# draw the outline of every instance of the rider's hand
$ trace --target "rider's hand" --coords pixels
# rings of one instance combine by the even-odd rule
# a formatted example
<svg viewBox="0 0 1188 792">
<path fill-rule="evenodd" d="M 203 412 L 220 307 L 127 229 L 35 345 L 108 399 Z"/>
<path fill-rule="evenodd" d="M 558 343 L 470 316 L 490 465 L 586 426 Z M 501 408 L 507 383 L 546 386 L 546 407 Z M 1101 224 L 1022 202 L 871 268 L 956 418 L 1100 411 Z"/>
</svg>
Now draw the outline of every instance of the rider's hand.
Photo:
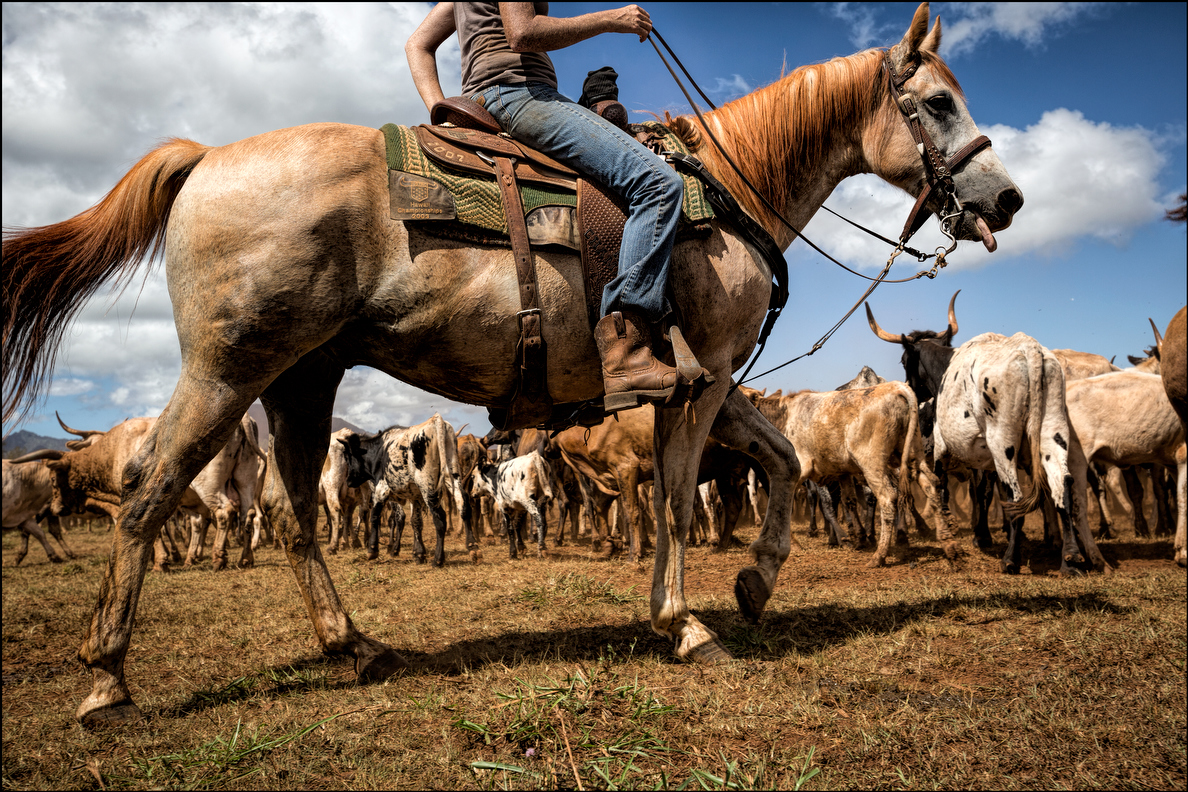
<svg viewBox="0 0 1188 792">
<path fill-rule="evenodd" d="M 628 33 L 638 34 L 641 42 L 646 40 L 652 29 L 652 25 L 648 12 L 636 5 L 631 5 L 609 12 L 609 32 Z"/>
</svg>

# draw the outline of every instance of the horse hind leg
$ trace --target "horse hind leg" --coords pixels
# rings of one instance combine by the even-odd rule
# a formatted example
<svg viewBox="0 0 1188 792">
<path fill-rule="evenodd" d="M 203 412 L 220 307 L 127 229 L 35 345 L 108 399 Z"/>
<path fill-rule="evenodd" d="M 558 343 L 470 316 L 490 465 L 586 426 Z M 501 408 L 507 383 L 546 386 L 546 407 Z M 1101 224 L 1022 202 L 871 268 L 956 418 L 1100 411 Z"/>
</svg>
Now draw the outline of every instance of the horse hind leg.
<svg viewBox="0 0 1188 792">
<path fill-rule="evenodd" d="M 261 396 L 273 435 L 268 459 L 273 473 L 269 474 L 261 501 L 275 530 L 279 532 L 317 638 L 326 652 L 354 655 L 358 682 L 382 680 L 408 665 L 392 648 L 358 631 L 339 599 L 317 541 L 317 483 L 330 440 L 330 422 L 334 395 L 344 371 L 315 350 L 277 378 Z"/>
<path fill-rule="evenodd" d="M 100 586 L 99 599 L 77 657 L 92 673 L 92 690 L 77 710 L 77 717 L 85 725 L 125 721 L 142 717 L 124 680 L 124 664 L 144 576 L 164 523 L 175 510 L 190 482 L 228 439 L 235 425 L 256 395 L 248 389 L 226 387 L 223 383 L 193 376 L 184 366 L 182 376 L 170 401 L 142 445 L 124 469 L 122 499 L 114 532 L 110 558 Z"/>
</svg>

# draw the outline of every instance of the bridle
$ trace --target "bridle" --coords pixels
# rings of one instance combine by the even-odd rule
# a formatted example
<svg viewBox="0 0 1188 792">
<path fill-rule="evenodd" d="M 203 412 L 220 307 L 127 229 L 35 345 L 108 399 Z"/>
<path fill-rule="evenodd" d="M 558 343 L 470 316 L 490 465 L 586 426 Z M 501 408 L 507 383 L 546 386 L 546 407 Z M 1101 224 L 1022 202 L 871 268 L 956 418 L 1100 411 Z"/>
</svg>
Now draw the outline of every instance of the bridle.
<svg viewBox="0 0 1188 792">
<path fill-rule="evenodd" d="M 916 145 L 924 166 L 926 181 L 913 206 L 900 237 L 900 245 L 904 245 L 921 226 L 931 212 L 922 209 L 935 190 L 942 194 L 941 230 L 951 241 L 950 247 L 937 256 L 941 257 L 955 249 L 956 241 L 951 224 L 953 219 L 960 216 L 963 211 L 952 176 L 954 170 L 991 143 L 987 136 L 981 134 L 946 160 L 931 139 L 920 120 L 918 105 L 912 97 L 903 93 L 903 85 L 917 72 L 919 61 L 914 61 L 900 76 L 895 73 L 888 53 L 882 58 L 882 67 L 887 79 L 889 89 Z"/>
</svg>

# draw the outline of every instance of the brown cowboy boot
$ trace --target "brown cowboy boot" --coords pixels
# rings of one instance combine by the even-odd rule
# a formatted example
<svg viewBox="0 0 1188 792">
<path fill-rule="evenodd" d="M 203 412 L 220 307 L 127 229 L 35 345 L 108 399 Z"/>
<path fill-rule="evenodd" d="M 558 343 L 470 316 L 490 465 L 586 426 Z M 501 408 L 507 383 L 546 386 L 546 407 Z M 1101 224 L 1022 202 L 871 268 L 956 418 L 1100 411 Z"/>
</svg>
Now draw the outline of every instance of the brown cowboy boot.
<svg viewBox="0 0 1188 792">
<path fill-rule="evenodd" d="M 593 331 L 601 360 L 605 391 L 604 408 L 608 413 L 631 408 L 650 401 L 666 401 L 672 397 L 681 378 L 678 370 L 656 359 L 651 348 L 651 335 L 647 323 L 638 315 L 616 311 L 599 320 Z"/>
</svg>

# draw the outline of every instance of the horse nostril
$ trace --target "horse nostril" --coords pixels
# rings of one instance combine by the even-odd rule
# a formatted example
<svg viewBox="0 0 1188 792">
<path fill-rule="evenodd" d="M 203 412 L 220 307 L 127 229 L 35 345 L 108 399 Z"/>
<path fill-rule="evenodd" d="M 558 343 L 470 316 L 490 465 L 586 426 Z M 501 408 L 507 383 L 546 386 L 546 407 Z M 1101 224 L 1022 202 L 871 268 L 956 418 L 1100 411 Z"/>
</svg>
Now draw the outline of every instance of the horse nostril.
<svg viewBox="0 0 1188 792">
<path fill-rule="evenodd" d="M 1017 189 L 1009 188 L 999 194 L 997 202 L 999 207 L 1007 213 L 1012 215 L 1020 209 L 1024 202 L 1023 197 Z"/>
</svg>

